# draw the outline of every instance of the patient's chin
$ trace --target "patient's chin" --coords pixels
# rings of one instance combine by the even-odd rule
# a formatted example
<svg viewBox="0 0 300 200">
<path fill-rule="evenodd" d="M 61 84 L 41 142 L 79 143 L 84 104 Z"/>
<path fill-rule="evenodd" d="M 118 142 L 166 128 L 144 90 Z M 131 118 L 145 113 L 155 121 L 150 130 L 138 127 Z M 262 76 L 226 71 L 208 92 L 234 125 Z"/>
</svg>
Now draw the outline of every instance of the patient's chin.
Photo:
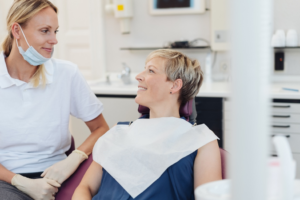
<svg viewBox="0 0 300 200">
<path fill-rule="evenodd" d="M 140 105 L 148 107 L 146 102 L 143 97 L 142 97 L 139 95 L 137 95 L 135 99 L 135 102 Z"/>
<path fill-rule="evenodd" d="M 135 101 L 137 104 L 141 104 L 142 100 L 141 102 L 141 96 L 140 98 L 138 94 L 135 98 Z"/>
</svg>

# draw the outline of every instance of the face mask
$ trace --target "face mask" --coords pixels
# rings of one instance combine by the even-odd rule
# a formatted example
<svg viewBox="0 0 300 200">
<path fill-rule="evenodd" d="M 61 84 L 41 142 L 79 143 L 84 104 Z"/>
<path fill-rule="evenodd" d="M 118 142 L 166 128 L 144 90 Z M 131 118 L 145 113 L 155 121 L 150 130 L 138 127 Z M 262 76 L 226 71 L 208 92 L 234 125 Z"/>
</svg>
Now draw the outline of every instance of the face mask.
<svg viewBox="0 0 300 200">
<path fill-rule="evenodd" d="M 26 53 L 22 48 L 22 47 L 18 45 L 18 41 L 16 40 L 17 45 L 20 53 L 26 61 L 30 64 L 34 66 L 37 66 L 42 64 L 49 60 L 50 58 L 46 58 L 44 57 L 40 54 L 31 46 L 29 44 L 22 29 L 20 25 L 19 26 L 24 37 L 29 47 L 26 51 Z M 53 49 L 52 52 L 51 56 L 52 58 L 53 53 Z"/>
</svg>

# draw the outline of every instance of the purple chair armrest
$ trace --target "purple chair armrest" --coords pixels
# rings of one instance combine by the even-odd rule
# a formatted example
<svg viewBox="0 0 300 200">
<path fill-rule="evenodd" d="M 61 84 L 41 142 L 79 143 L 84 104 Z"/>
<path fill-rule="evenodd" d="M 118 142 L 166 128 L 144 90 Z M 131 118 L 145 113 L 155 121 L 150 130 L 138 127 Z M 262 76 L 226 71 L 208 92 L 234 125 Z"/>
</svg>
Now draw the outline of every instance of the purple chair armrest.
<svg viewBox="0 0 300 200">
<path fill-rule="evenodd" d="M 69 150 L 65 153 L 67 156 L 71 154 L 74 149 L 75 151 L 75 142 L 73 136 L 71 136 L 71 145 Z"/>
<path fill-rule="evenodd" d="M 93 154 L 90 154 L 88 159 L 83 162 L 78 168 L 73 175 L 70 176 L 61 186 L 58 193 L 56 195 L 55 199 L 58 200 L 71 200 L 74 192 L 77 187 L 81 181 L 85 173 L 89 167 L 93 160 L 92 155 Z"/>
<path fill-rule="evenodd" d="M 56 195 L 55 199 L 58 200 L 71 200 L 74 192 L 77 187 L 81 181 L 85 173 L 89 167 L 93 160 L 92 155 L 93 154 L 91 154 L 88 159 L 81 163 L 81 164 L 77 169 L 61 186 L 58 193 Z M 72 153 L 73 150 L 75 150 L 75 142 L 73 136 L 71 136 L 71 144 L 70 148 L 66 153 L 67 156 Z"/>
</svg>

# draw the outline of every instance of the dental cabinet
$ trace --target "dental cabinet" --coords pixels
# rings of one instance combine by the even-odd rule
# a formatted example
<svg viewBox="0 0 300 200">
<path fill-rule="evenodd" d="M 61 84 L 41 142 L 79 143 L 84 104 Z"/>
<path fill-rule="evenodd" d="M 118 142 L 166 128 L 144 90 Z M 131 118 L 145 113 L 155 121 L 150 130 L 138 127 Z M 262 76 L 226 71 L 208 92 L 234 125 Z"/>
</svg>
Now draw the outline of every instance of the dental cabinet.
<svg viewBox="0 0 300 200">
<path fill-rule="evenodd" d="M 110 128 L 112 127 L 120 121 L 133 121 L 137 119 L 140 115 L 138 112 L 138 106 L 135 102 L 134 97 L 135 99 L 135 95 L 120 95 L 116 96 L 110 95 L 97 95 L 98 99 L 104 104 L 104 109 L 103 113 L 104 117 Z"/>
<path fill-rule="evenodd" d="M 196 97 L 195 100 L 197 115 L 197 119 L 196 117 L 197 124 L 206 124 L 219 138 L 218 142 L 220 147 L 223 147 L 223 98 L 213 97 Z"/>
<path fill-rule="evenodd" d="M 270 111 L 271 112 L 270 119 L 271 132 L 270 135 L 270 155 L 276 155 L 273 143 L 271 141 L 271 137 L 274 135 L 283 135 L 287 137 L 291 148 L 292 149 L 293 157 L 296 161 L 298 170 L 296 176 L 299 180 L 300 176 L 300 132 L 300 99 L 273 99 L 271 104 Z M 230 134 L 230 129 L 229 124 L 231 120 L 230 113 L 230 101 L 225 98 L 224 101 L 224 108 L 223 117 L 224 121 L 223 125 L 224 133 L 224 148 L 230 152 L 230 146 L 231 141 Z M 255 125 L 249 122 L 249 126 Z"/>
</svg>

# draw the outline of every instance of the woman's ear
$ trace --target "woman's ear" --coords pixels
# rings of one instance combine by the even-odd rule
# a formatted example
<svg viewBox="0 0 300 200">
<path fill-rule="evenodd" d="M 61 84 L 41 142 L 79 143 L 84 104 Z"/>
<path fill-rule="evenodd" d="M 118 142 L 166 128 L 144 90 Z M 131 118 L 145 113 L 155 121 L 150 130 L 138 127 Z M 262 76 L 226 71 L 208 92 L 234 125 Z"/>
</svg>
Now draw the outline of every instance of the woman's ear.
<svg viewBox="0 0 300 200">
<path fill-rule="evenodd" d="M 18 23 L 14 23 L 11 28 L 12 33 L 14 37 L 14 39 L 20 39 L 20 32 L 21 34 L 20 30 L 21 31 Z"/>
<path fill-rule="evenodd" d="M 182 84 L 182 79 L 176 79 L 173 83 L 173 85 L 170 92 L 172 93 L 170 94 L 173 94 L 179 92 L 182 87 L 183 83 Z"/>
</svg>

